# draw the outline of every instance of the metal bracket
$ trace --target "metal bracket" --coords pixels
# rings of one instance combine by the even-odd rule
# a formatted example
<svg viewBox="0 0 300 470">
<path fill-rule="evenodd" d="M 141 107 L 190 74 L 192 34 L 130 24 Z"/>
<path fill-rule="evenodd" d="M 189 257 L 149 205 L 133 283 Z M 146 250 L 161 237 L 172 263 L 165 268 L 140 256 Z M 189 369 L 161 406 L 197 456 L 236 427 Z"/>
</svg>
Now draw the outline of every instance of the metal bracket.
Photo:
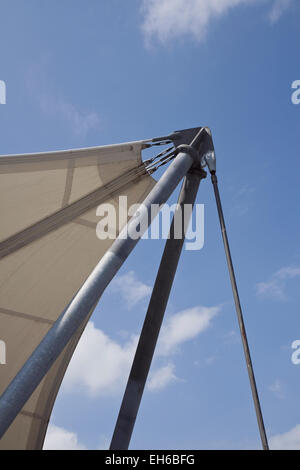
<svg viewBox="0 0 300 470">
<path fill-rule="evenodd" d="M 190 144 L 191 142 L 201 129 L 201 127 L 197 127 L 193 128 L 180 130 L 177 130 L 166 136 L 154 138 L 150 141 L 154 143 L 157 142 L 164 141 L 164 140 L 173 142 L 173 143 L 176 149 L 179 145 L 186 144 Z"/>
<path fill-rule="evenodd" d="M 175 155 L 181 152 L 189 154 L 194 160 L 196 162 L 200 161 L 199 160 L 199 154 L 197 150 L 193 147 L 190 145 L 185 144 L 181 144 L 176 148 Z"/>
<path fill-rule="evenodd" d="M 189 154 L 193 157 L 195 161 L 200 159 L 200 164 L 201 168 L 208 167 L 209 171 L 216 171 L 216 159 L 212 135 L 210 128 L 206 127 L 198 127 L 194 128 L 176 131 L 174 133 L 170 134 L 169 139 L 172 140 L 177 152 L 182 151 Z M 190 144 L 202 128 L 203 130 L 203 134 L 201 140 L 200 146 L 197 150 L 192 146 Z"/>
</svg>

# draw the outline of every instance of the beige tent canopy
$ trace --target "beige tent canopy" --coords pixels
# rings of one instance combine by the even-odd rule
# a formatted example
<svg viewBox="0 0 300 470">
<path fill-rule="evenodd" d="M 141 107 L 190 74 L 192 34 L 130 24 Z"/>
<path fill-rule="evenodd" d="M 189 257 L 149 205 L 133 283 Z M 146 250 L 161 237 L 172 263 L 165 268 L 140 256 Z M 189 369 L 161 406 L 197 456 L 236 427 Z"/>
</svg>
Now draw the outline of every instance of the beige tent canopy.
<svg viewBox="0 0 300 470">
<path fill-rule="evenodd" d="M 153 204 L 160 206 L 165 203 L 180 182 L 184 178 L 179 197 L 178 212 L 186 204 L 194 204 L 200 182 L 207 175 L 203 168 L 207 166 L 211 174 L 225 251 L 255 409 L 263 448 L 268 450 L 268 445 L 230 252 L 217 180 L 215 155 L 210 129 L 202 127 L 176 132 L 166 137 L 118 145 L 49 153 L 0 157 L 0 394 L 0 449 L 41 449 L 52 409 L 61 382 L 76 345 L 99 298 L 138 242 L 125 232 L 140 227 L 148 217 Z M 137 413 L 181 252 L 184 236 L 179 241 L 173 234 L 175 214 L 164 250 L 110 446 L 112 450 L 128 449 Z M 99 205 L 110 202 L 115 208 L 116 216 L 114 234 L 119 233 L 127 221 L 127 207 L 141 202 L 145 209 L 134 215 L 115 243 L 109 238 L 100 241 L 97 235 Z M 141 159 L 141 151 L 148 146 L 172 143 L 176 147 L 164 150 L 157 156 L 144 163 Z M 156 169 L 173 159 L 174 160 L 156 185 L 150 174 Z M 126 208 L 121 206 L 118 199 L 120 195 L 127 196 Z M 7 348 L 4 361 L 3 344 Z"/>
<path fill-rule="evenodd" d="M 118 200 L 119 195 L 128 196 L 128 206 L 142 201 L 155 184 L 141 159 L 141 150 L 148 145 L 145 141 L 117 145 L 48 153 L 5 156 L 0 157 L 0 339 L 6 343 L 6 365 L 0 365 L 0 395 L 8 385 L 51 327 L 112 243 L 111 239 L 99 240 L 96 235 L 96 226 L 99 221 L 95 211 L 101 203 L 113 203 L 118 214 L 119 209 Z M 66 347 L 0 441 L 0 449 L 38 449 L 42 447 L 51 411 L 61 382 L 70 359 L 83 330 L 84 324 Z"/>
</svg>

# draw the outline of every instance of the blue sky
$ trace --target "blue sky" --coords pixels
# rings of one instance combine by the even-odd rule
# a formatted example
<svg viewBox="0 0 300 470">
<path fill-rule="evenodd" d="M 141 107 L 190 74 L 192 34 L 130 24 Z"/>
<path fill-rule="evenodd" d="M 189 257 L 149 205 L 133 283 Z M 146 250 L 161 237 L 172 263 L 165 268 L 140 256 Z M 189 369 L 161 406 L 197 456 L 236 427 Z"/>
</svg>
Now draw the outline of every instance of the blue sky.
<svg viewBox="0 0 300 470">
<path fill-rule="evenodd" d="M 292 83 L 299 79 L 300 3 L 296 0 L 132 0 L 125 2 L 118 0 L 2 0 L 0 6 L 0 80 L 5 81 L 7 89 L 6 104 L 0 106 L 1 155 L 92 146 L 156 137 L 179 129 L 207 125 L 212 129 L 216 151 L 219 183 L 267 433 L 273 448 L 300 448 L 300 366 L 292 363 L 292 342 L 300 338 L 299 158 L 300 106 L 292 103 Z M 234 449 L 261 448 L 221 239 L 210 178 L 202 182 L 197 201 L 205 206 L 205 244 L 201 251 L 183 251 L 167 311 L 159 347 L 153 363 L 148 387 L 144 395 L 131 444 L 131 449 Z M 109 444 L 124 389 L 124 384 L 165 241 L 142 240 L 102 298 L 75 355 L 55 405 L 46 442 L 46 448 L 106 448 Z M 183 321 L 186 332 L 177 331 Z M 170 340 L 170 331 L 175 332 L 176 340 Z"/>
</svg>

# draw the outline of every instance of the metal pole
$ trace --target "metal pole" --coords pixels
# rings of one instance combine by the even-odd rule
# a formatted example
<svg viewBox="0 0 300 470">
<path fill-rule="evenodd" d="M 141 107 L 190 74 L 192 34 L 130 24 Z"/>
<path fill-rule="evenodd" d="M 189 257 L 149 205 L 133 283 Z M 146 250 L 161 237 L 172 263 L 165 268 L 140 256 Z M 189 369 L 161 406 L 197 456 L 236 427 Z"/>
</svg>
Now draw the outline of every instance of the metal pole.
<svg viewBox="0 0 300 470">
<path fill-rule="evenodd" d="M 222 235 L 225 251 L 229 272 L 236 310 L 242 341 L 251 388 L 255 408 L 259 430 L 263 448 L 265 450 L 269 450 L 267 438 L 260 403 L 256 383 L 247 337 L 243 317 L 234 270 L 230 250 L 223 213 L 219 191 L 217 177 L 214 170 L 211 173 L 211 178 L 214 190 L 217 207 L 220 223 Z"/>
<path fill-rule="evenodd" d="M 170 230 L 161 261 L 138 344 L 121 406 L 112 439 L 110 449 L 115 450 L 127 450 L 129 445 L 143 393 L 162 322 L 182 249 L 189 220 L 184 220 L 184 212 L 187 204 L 193 206 L 201 179 L 206 176 L 205 172 L 198 169 L 192 170 L 187 174 L 184 180 L 179 197 L 177 207 L 174 214 Z M 176 221 L 180 219 L 180 237 L 176 238 Z"/>
<path fill-rule="evenodd" d="M 107 286 L 124 262 L 146 230 L 150 223 L 151 205 L 161 205 L 165 203 L 180 181 L 186 174 L 194 162 L 200 159 L 198 149 L 201 144 L 203 127 L 194 139 L 190 146 L 184 146 L 184 150 L 179 153 L 144 201 L 141 208 L 129 222 L 92 272 L 69 305 L 54 324 L 41 342 L 9 385 L 0 398 L 0 439 L 21 410 L 31 395 L 74 334 L 88 315 L 92 308 L 99 299 Z M 138 237 L 130 235 L 139 232 L 139 227 L 144 227 Z"/>
</svg>

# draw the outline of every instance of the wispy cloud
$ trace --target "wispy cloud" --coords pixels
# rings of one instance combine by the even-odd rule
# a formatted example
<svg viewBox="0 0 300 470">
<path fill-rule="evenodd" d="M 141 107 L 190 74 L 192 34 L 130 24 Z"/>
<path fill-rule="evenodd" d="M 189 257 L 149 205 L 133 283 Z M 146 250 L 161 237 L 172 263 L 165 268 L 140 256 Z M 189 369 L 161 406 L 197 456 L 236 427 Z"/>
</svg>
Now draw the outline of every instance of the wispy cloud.
<svg viewBox="0 0 300 470">
<path fill-rule="evenodd" d="M 186 341 L 196 338 L 201 333 L 205 331 L 210 325 L 212 320 L 219 311 L 221 307 L 208 307 L 199 306 L 179 312 L 168 319 L 166 323 L 162 328 L 158 343 L 158 349 L 157 353 L 160 355 L 169 355 L 177 351 L 178 347 Z"/>
<path fill-rule="evenodd" d="M 49 424 L 43 448 L 45 450 L 84 450 L 87 448 L 79 442 L 77 434 L 73 432 L 67 430 L 61 427 L 59 427 L 53 424 Z"/>
<path fill-rule="evenodd" d="M 51 422 L 48 427 L 43 447 L 43 450 L 91 450 L 81 443 L 77 433 L 72 431 L 56 425 Z M 105 450 L 109 449 L 110 439 L 107 435 L 101 434 L 99 439 L 99 443 L 97 446 L 97 450 Z"/>
<path fill-rule="evenodd" d="M 270 449 L 275 450 L 300 450 L 300 424 L 297 424 L 296 426 L 289 431 L 284 433 L 275 435 L 270 438 L 269 441 Z"/>
<path fill-rule="evenodd" d="M 241 339 L 239 334 L 236 330 L 232 330 L 223 335 L 224 343 L 224 344 L 228 345 L 239 344 L 241 343 Z"/>
<path fill-rule="evenodd" d="M 103 433 L 100 437 L 100 441 L 98 446 L 97 449 L 98 450 L 108 450 L 110 446 L 111 439 L 106 435 L 103 435 Z"/>
<path fill-rule="evenodd" d="M 286 267 L 282 268 L 278 271 L 277 270 L 276 276 L 280 279 L 284 280 L 285 279 L 290 279 L 300 275 L 300 267 L 288 266 L 290 267 Z"/>
<path fill-rule="evenodd" d="M 149 390 L 153 391 L 160 390 L 164 388 L 172 382 L 177 381 L 178 379 L 174 373 L 175 369 L 175 365 L 172 363 L 170 363 L 166 365 L 159 368 L 154 372 L 150 375 L 147 387 L 148 387 Z"/>
<path fill-rule="evenodd" d="M 256 284 L 256 292 L 258 296 L 263 297 L 270 298 L 276 300 L 288 300 L 285 292 L 286 282 L 288 279 L 292 279 L 300 275 L 300 267 L 294 266 L 289 266 L 280 269 L 274 273 L 268 281 Z"/>
<path fill-rule="evenodd" d="M 269 387 L 269 389 L 277 398 L 282 399 L 283 399 L 285 395 L 284 390 L 284 384 L 278 379 L 276 379 Z"/>
<path fill-rule="evenodd" d="M 29 69 L 26 77 L 27 89 L 32 99 L 37 105 L 43 115 L 64 125 L 73 134 L 77 137 L 82 138 L 86 137 L 89 131 L 96 129 L 100 129 L 100 116 L 94 111 L 90 111 L 79 109 L 75 104 L 70 102 L 62 96 L 61 92 L 57 90 L 53 90 L 53 85 L 45 72 L 47 65 L 44 60 L 40 65 L 34 65 Z"/>
<path fill-rule="evenodd" d="M 38 101 L 41 111 L 47 116 L 64 121 L 68 126 L 74 135 L 84 138 L 90 130 L 96 129 L 100 129 L 100 120 L 98 114 L 95 112 L 88 112 L 79 110 L 72 104 L 57 96 L 43 93 L 38 96 Z"/>
<path fill-rule="evenodd" d="M 255 187 L 245 184 L 237 188 L 230 188 L 233 192 L 232 197 L 231 208 L 230 210 L 233 216 L 244 217 L 253 207 L 253 196 L 255 191 Z"/>
<path fill-rule="evenodd" d="M 286 299 L 286 295 L 284 293 L 284 288 L 282 282 L 274 277 L 270 281 L 266 282 L 261 282 L 256 285 L 256 289 L 257 295 L 261 297 L 265 297 L 277 300 L 284 300 Z"/>
<path fill-rule="evenodd" d="M 293 0 L 275 0 L 273 4 L 269 13 L 269 19 L 272 24 L 276 23 L 284 13 L 291 5 Z"/>
<path fill-rule="evenodd" d="M 182 37 L 190 37 L 199 42 L 204 39 L 212 22 L 227 14 L 233 9 L 239 6 L 260 3 L 265 4 L 267 0 L 144 0 L 142 10 L 144 19 L 142 26 L 142 30 L 145 36 L 148 46 L 154 38 L 162 43 L 166 43 L 174 39 Z M 269 0 L 271 3 L 271 10 L 269 14 L 270 20 L 273 22 L 277 21 L 282 14 L 288 7 L 291 2 L 288 0 Z"/>
<path fill-rule="evenodd" d="M 112 282 L 111 287 L 112 291 L 119 293 L 123 298 L 126 302 L 129 309 L 133 308 L 137 303 L 146 298 L 151 294 L 152 288 L 148 285 L 140 281 L 137 277 L 134 271 L 129 271 L 128 273 L 119 276 Z"/>
</svg>

